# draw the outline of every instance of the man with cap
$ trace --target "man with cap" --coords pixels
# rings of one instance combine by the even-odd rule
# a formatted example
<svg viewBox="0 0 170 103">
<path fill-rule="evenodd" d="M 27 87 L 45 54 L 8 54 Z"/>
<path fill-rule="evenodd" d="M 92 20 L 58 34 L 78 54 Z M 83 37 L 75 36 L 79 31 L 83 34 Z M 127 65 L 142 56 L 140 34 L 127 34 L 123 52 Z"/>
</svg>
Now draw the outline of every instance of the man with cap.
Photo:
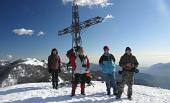
<svg viewBox="0 0 170 103">
<path fill-rule="evenodd" d="M 129 100 L 133 99 L 132 98 L 132 86 L 134 82 L 134 73 L 138 73 L 140 71 L 137 68 L 139 64 L 135 56 L 133 54 L 132 56 L 131 49 L 130 47 L 126 47 L 125 52 L 125 53 L 121 58 L 119 62 L 119 65 L 122 69 L 122 71 L 119 71 L 119 74 L 122 76 L 122 80 L 119 86 L 118 87 L 118 93 L 116 99 L 120 99 L 123 91 L 124 89 L 125 84 L 127 84 L 128 88 L 127 95 Z"/>
<path fill-rule="evenodd" d="M 116 70 L 115 63 L 115 57 L 111 54 L 109 52 L 109 48 L 108 46 L 104 46 L 103 48 L 104 52 L 104 54 L 100 57 L 99 64 L 100 65 L 102 69 L 103 75 L 106 85 L 107 96 L 108 95 L 112 94 L 110 93 L 110 89 L 113 88 L 113 94 L 116 95 L 117 95 L 117 87 L 115 79 L 115 68 Z"/>
</svg>

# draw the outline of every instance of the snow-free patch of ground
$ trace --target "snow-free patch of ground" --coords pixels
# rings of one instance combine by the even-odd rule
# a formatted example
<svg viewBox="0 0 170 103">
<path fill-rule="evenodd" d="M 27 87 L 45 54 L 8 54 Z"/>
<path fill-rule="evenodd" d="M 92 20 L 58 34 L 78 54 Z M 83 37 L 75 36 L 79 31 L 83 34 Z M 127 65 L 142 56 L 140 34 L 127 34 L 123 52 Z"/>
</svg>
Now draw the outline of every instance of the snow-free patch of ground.
<svg viewBox="0 0 170 103">
<path fill-rule="evenodd" d="M 128 100 L 126 94 L 127 94 L 126 91 L 127 87 L 125 88 L 125 92 L 123 93 L 122 98 L 121 100 L 116 100 L 114 95 L 108 96 L 106 95 L 105 86 L 105 84 L 100 82 L 94 81 L 93 80 L 94 86 L 90 86 L 86 88 L 86 95 L 84 96 L 80 95 L 80 90 L 79 86 L 76 92 L 76 96 L 74 97 L 70 97 L 71 87 L 70 85 L 62 87 L 57 90 L 52 89 L 51 83 L 37 83 L 25 84 L 17 85 L 9 87 L 4 88 L 0 88 L 0 103 L 170 103 L 170 90 L 163 89 L 150 87 L 135 85 L 133 87 L 133 100 L 131 101 Z"/>
</svg>

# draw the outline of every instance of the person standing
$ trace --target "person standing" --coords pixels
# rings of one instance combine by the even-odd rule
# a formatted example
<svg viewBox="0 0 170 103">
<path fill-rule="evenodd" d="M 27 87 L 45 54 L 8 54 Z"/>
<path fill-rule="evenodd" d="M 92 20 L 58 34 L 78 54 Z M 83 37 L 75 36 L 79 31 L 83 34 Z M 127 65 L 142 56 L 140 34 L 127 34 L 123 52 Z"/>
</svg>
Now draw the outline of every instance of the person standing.
<svg viewBox="0 0 170 103">
<path fill-rule="evenodd" d="M 71 96 L 75 96 L 76 89 L 78 84 L 80 83 L 81 90 L 81 94 L 84 95 L 85 95 L 85 87 L 86 77 L 86 73 L 89 71 L 90 63 L 88 58 L 85 54 L 84 56 L 84 51 L 82 47 L 77 47 L 77 50 L 78 52 L 73 59 L 76 59 L 71 61 L 71 62 L 75 62 L 76 63 L 71 63 L 73 68 L 74 76 L 74 80 L 72 82 L 72 87 Z"/>
<path fill-rule="evenodd" d="M 48 58 L 48 70 L 50 74 L 51 72 L 52 78 L 52 83 L 53 89 L 58 89 L 58 73 L 60 73 L 61 69 L 61 67 L 60 62 L 61 64 L 60 58 L 58 54 L 58 52 L 56 48 L 54 48 L 53 50 L 52 48 L 51 54 Z"/>
<path fill-rule="evenodd" d="M 127 95 L 129 100 L 133 99 L 132 98 L 132 86 L 134 82 L 134 72 L 137 73 L 140 71 L 137 68 L 139 64 L 135 56 L 133 54 L 132 56 L 131 49 L 130 47 L 126 47 L 125 52 L 125 54 L 120 58 L 119 65 L 122 69 L 122 71 L 119 71 L 119 75 L 120 73 L 122 77 L 122 80 L 118 88 L 118 93 L 116 99 L 120 99 L 123 91 L 124 89 L 125 84 L 127 84 L 128 88 Z"/>
<path fill-rule="evenodd" d="M 99 65 L 101 66 L 104 78 L 106 85 L 106 89 L 107 87 L 106 92 L 107 90 L 107 95 L 108 95 L 112 94 L 110 93 L 110 89 L 113 88 L 113 94 L 116 95 L 117 93 L 117 87 L 115 77 L 115 68 L 116 70 L 115 63 L 115 57 L 113 55 L 109 53 L 109 47 L 107 46 L 105 46 L 103 47 L 104 53 L 100 58 L 99 61 Z"/>
</svg>

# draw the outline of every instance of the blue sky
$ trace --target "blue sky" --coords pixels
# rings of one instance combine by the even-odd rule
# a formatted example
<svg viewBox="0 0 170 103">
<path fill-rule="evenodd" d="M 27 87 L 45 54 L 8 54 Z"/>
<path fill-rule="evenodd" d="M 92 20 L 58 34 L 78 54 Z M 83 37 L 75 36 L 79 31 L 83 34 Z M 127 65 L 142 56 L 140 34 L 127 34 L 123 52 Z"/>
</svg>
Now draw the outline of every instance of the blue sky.
<svg viewBox="0 0 170 103">
<path fill-rule="evenodd" d="M 126 46 L 130 46 L 134 55 L 135 55 L 140 63 L 140 66 L 149 66 L 156 63 L 161 62 L 170 62 L 170 39 L 169 41 L 170 35 L 170 0 L 98 0 L 105 3 L 102 5 L 93 5 L 93 3 L 88 2 L 87 5 L 81 5 L 86 0 L 80 0 L 79 4 L 80 4 L 79 10 L 80 16 L 81 21 L 97 16 L 106 17 L 108 14 L 113 16 L 113 18 L 107 20 L 102 23 L 89 28 L 84 30 L 82 34 L 83 45 L 92 63 L 98 63 L 99 58 L 103 52 L 102 49 L 104 45 L 108 45 L 110 48 L 110 52 L 115 55 L 117 62 L 119 61 L 121 55 L 123 55 Z M 16 59 L 21 58 L 34 57 L 40 59 L 46 59 L 50 53 L 51 49 L 55 47 L 58 49 L 62 59 L 65 63 L 67 60 L 65 54 L 68 49 L 71 48 L 71 35 L 61 36 L 57 35 L 58 30 L 63 29 L 71 24 L 71 4 L 66 1 L 65 3 L 61 0 L 1 0 L 0 3 L 0 46 L 0 59 Z"/>
</svg>

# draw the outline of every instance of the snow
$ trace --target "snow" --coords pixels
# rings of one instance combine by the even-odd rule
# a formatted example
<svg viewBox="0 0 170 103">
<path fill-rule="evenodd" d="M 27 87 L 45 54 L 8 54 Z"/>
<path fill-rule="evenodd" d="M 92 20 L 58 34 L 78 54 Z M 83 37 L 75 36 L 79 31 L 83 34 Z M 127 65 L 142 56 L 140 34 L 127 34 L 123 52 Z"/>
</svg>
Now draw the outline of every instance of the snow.
<svg viewBox="0 0 170 103">
<path fill-rule="evenodd" d="M 27 58 L 23 60 L 25 61 L 20 64 L 28 64 L 26 65 L 30 64 L 28 65 L 40 66 L 44 66 L 44 63 L 40 61 L 35 58 Z"/>
<path fill-rule="evenodd" d="M 6 79 L 2 82 L 1 87 L 6 87 L 11 85 L 15 85 L 17 82 L 17 80 L 12 77 L 13 76 L 9 74 L 7 79 Z"/>
<path fill-rule="evenodd" d="M 134 88 L 133 95 L 133 100 L 131 101 L 128 100 L 125 92 L 124 94 L 123 92 L 122 99 L 117 101 L 113 95 L 109 96 L 106 95 L 105 89 L 105 84 L 100 82 L 94 81 L 93 80 L 94 86 L 88 86 L 86 89 L 86 96 L 84 96 L 80 95 L 80 88 L 78 87 L 76 92 L 76 96 L 74 97 L 70 97 L 71 86 L 68 85 L 60 88 L 57 90 L 52 89 L 51 83 L 34 83 L 18 85 L 13 86 L 4 88 L 0 88 L 0 103 L 170 103 L 170 90 L 163 89 L 150 87 L 135 85 L 134 84 L 133 90 Z M 125 91 L 127 88 L 128 87 L 125 87 Z"/>
<path fill-rule="evenodd" d="M 5 63 L 1 63 L 0 65 L 3 66 L 5 66 Z"/>
<path fill-rule="evenodd" d="M 4 65 L 8 64 L 9 61 L 5 60 L 0 60 L 0 66 L 6 66 Z"/>
<path fill-rule="evenodd" d="M 43 60 L 40 62 L 44 62 L 46 65 L 48 62 L 48 60 Z"/>
</svg>

